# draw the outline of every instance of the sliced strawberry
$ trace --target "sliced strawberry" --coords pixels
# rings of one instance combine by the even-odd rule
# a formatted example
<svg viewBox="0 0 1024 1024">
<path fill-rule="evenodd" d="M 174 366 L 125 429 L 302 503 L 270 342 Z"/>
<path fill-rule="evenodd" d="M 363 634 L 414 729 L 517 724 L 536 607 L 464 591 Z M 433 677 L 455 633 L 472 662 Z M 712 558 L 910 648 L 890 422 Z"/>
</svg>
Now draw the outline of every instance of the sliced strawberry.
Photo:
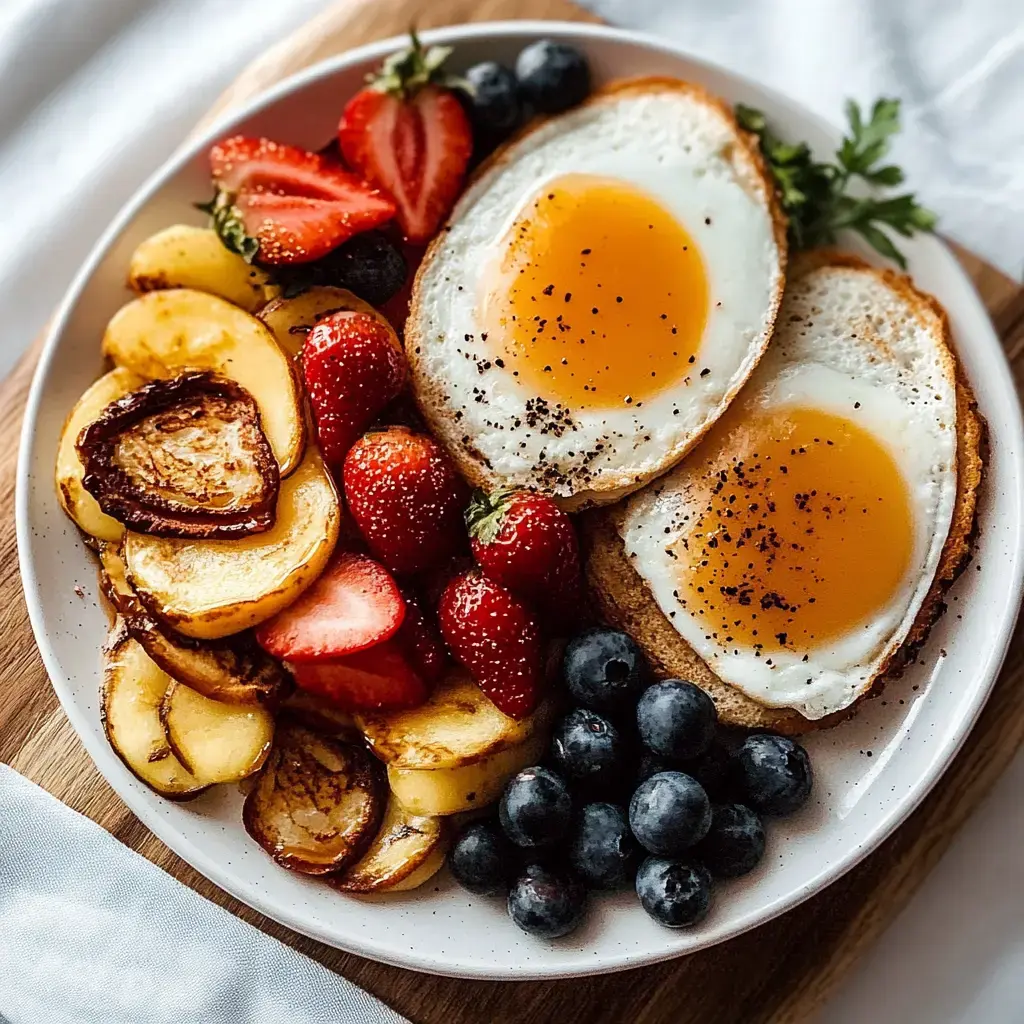
<svg viewBox="0 0 1024 1024">
<path fill-rule="evenodd" d="M 473 147 L 471 125 L 458 97 L 444 84 L 450 80 L 442 68 L 449 51 L 435 46 L 424 51 L 414 33 L 410 47 L 388 58 L 370 86 L 357 93 L 344 108 L 338 128 L 338 140 L 344 159 L 370 182 L 385 191 L 396 202 L 398 222 L 409 242 L 426 243 L 435 233 L 459 195 Z"/>
<path fill-rule="evenodd" d="M 480 688 L 504 715 L 521 719 L 531 712 L 538 702 L 543 679 L 544 667 L 539 625 L 531 610 L 517 597 L 475 569 L 453 579 L 440 598 L 439 622 L 442 633 L 455 658 L 469 670 Z"/>
<path fill-rule="evenodd" d="M 394 335 L 379 319 L 366 313 L 340 312 L 319 319 L 306 338 L 302 352 L 302 370 L 322 453 L 327 464 L 337 471 L 351 446 L 392 400 L 403 390 L 407 372 L 406 361 Z"/>
<path fill-rule="evenodd" d="M 341 708 L 351 711 L 411 707 L 423 703 L 429 692 L 426 683 L 410 662 L 409 657 L 396 638 L 344 657 L 297 663 L 291 666 L 297 685 L 304 690 L 325 697 Z"/>
<path fill-rule="evenodd" d="M 320 258 L 355 234 L 374 228 L 392 219 L 396 210 L 391 200 L 328 157 L 261 138 L 237 136 L 212 146 L 210 158 L 217 195 L 206 208 L 211 213 L 214 226 L 226 246 L 251 260 L 258 257 L 261 262 L 274 265 L 309 262 Z"/>
<path fill-rule="evenodd" d="M 257 641 L 269 654 L 293 662 L 311 661 L 351 654 L 387 640 L 399 630 L 405 616 L 405 604 L 397 585 L 384 567 L 367 556 L 356 552 L 344 551 L 336 555 L 325 571 L 297 601 L 259 627 L 256 632 Z"/>
</svg>

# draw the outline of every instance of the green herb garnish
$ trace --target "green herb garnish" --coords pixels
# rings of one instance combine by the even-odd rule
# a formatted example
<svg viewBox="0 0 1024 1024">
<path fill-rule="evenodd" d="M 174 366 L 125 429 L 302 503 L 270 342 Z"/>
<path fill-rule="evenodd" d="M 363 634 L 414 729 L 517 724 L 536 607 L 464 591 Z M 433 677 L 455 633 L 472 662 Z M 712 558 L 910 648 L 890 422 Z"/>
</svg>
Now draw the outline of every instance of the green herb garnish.
<svg viewBox="0 0 1024 1024">
<path fill-rule="evenodd" d="M 836 153 L 834 163 L 815 162 L 806 143 L 786 143 L 772 133 L 762 112 L 738 103 L 736 115 L 742 128 L 757 135 L 761 149 L 775 180 L 781 204 L 789 219 L 789 242 L 794 249 L 806 249 L 834 243 L 840 230 L 848 229 L 857 232 L 875 249 L 904 268 L 907 262 L 887 232 L 891 231 L 908 238 L 916 231 L 932 231 L 937 215 L 918 204 L 912 193 L 883 197 L 879 190 L 901 185 L 904 173 L 896 166 L 882 163 L 889 150 L 890 138 L 899 131 L 899 100 L 879 98 L 866 122 L 856 101 L 849 100 L 845 106 L 850 129 Z M 847 188 L 858 179 L 871 189 L 867 196 L 850 195 Z"/>
</svg>

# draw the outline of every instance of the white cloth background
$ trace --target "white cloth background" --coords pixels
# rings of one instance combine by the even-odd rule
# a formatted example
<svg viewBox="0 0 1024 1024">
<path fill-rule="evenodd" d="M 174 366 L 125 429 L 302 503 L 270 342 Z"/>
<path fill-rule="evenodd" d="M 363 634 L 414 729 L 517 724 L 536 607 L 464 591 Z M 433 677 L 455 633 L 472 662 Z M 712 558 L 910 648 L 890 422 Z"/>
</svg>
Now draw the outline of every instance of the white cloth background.
<svg viewBox="0 0 1024 1024">
<path fill-rule="evenodd" d="M 0 375 L 8 370 L 41 327 L 88 248 L 123 201 L 170 152 L 243 63 L 323 7 L 326 0 L 0 0 L 0 276 Z M 612 21 L 672 38 L 700 55 L 762 79 L 837 122 L 848 94 L 868 102 L 881 93 L 903 97 L 906 128 L 896 154 L 925 202 L 940 212 L 942 229 L 1017 277 L 1024 268 L 1024 5 L 1018 0 L 584 0 Z M 374 1022 L 395 1019 L 353 1003 L 353 989 L 186 891 L 48 798 L 0 769 L 0 1013 L 14 1023 L 315 1020 Z M 1024 1018 L 1024 845 L 1024 761 L 1019 760 L 912 903 L 821 1017 L 825 1024 L 899 1021 L 904 1024 L 1019 1024 Z M 175 908 L 176 957 L 189 957 L 190 971 L 163 972 L 167 925 L 152 923 L 167 899 Z M 146 1000 L 146 1016 L 111 1001 L 109 994 L 141 981 L 167 998 Z M 89 851 L 91 872 L 52 852 L 76 844 Z M 308 989 L 318 997 L 305 1017 L 294 999 Z M 109 980 L 106 987 L 62 984 L 71 977 Z M 213 973 L 225 935 L 233 953 Z M 132 964 L 109 954 L 119 948 L 136 952 Z"/>
</svg>

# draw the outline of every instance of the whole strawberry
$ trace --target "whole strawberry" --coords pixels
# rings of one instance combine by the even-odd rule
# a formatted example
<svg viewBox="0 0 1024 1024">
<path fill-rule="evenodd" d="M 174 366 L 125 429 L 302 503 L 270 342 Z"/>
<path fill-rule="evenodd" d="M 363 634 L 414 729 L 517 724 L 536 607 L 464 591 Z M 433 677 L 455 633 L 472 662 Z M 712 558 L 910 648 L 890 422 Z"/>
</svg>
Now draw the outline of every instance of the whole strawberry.
<svg viewBox="0 0 1024 1024">
<path fill-rule="evenodd" d="M 323 457 L 328 466 L 338 470 L 352 444 L 404 387 L 407 371 L 405 356 L 389 326 L 370 314 L 344 311 L 319 319 L 307 336 L 302 351 L 302 370 Z"/>
<path fill-rule="evenodd" d="M 538 623 L 529 607 L 512 593 L 474 569 L 454 578 L 442 594 L 439 607 L 439 623 L 441 631 L 454 657 L 470 672 L 481 689 L 501 712 L 512 718 L 523 718 L 537 705 L 543 677 L 542 647 Z"/>
<path fill-rule="evenodd" d="M 558 615 L 561 620 L 580 606 L 581 576 L 578 541 L 571 519 L 550 498 L 522 490 L 500 490 L 488 494 L 476 490 L 466 513 L 466 522 L 470 535 L 473 554 L 486 575 L 545 611 Z"/>
<path fill-rule="evenodd" d="M 442 448 L 430 436 L 397 426 L 367 433 L 353 445 L 344 461 L 343 476 L 344 494 L 353 518 L 374 555 L 394 573 L 414 573 L 435 567 L 453 556 L 464 543 L 462 518 L 468 496 L 466 486 Z"/>
</svg>

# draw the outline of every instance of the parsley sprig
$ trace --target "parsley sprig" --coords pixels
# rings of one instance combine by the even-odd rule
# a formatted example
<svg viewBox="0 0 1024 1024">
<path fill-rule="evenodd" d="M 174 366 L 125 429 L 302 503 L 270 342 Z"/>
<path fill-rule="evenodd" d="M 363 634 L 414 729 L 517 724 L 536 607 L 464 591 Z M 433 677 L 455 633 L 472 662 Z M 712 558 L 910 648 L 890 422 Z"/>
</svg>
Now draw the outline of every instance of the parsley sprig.
<svg viewBox="0 0 1024 1024">
<path fill-rule="evenodd" d="M 738 103 L 735 111 L 741 127 L 757 135 L 763 154 L 776 181 L 780 201 L 789 219 L 789 237 L 792 248 L 803 249 L 835 243 L 838 232 L 847 228 L 858 233 L 879 252 L 905 268 L 906 260 L 892 239 L 890 231 L 909 238 L 915 231 L 932 231 L 937 216 L 919 204 L 911 193 L 885 197 L 879 191 L 901 185 L 904 173 L 895 165 L 882 163 L 889 150 L 891 137 L 899 131 L 899 100 L 879 98 L 866 121 L 858 104 L 850 99 L 845 106 L 850 128 L 835 156 L 835 163 L 815 162 L 806 143 L 788 143 L 776 137 L 762 112 Z M 868 187 L 868 195 L 850 195 L 847 189 L 858 179 Z"/>
</svg>

